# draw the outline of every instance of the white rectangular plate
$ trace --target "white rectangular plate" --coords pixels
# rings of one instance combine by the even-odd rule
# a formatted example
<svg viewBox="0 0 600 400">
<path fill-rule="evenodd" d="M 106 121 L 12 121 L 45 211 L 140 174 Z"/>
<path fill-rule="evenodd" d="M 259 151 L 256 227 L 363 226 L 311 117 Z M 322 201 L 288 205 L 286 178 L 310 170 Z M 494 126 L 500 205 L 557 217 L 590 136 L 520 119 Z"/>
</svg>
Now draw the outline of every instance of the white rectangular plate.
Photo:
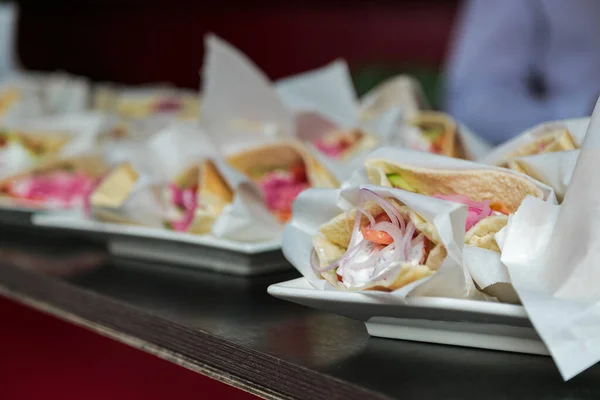
<svg viewBox="0 0 600 400">
<path fill-rule="evenodd" d="M 293 280 L 272 285 L 268 288 L 268 292 L 273 296 L 310 307 L 360 320 L 365 323 L 368 332 L 371 336 L 505 351 L 544 355 L 549 354 L 547 349 L 533 328 L 523 307 L 515 305 L 469 300 L 426 297 L 412 297 L 403 301 L 383 293 L 369 294 L 331 290 L 317 290 L 304 277 Z"/>
<path fill-rule="evenodd" d="M 267 242 L 247 243 L 218 238 L 208 235 L 197 235 L 147 227 L 100 222 L 86 218 L 80 211 L 66 211 L 35 214 L 33 220 L 34 225 L 77 231 L 91 235 L 103 235 L 108 237 L 110 253 L 114 255 L 134 259 L 167 263 L 237 275 L 257 275 L 291 268 L 280 252 L 281 244 L 280 239 Z"/>
</svg>

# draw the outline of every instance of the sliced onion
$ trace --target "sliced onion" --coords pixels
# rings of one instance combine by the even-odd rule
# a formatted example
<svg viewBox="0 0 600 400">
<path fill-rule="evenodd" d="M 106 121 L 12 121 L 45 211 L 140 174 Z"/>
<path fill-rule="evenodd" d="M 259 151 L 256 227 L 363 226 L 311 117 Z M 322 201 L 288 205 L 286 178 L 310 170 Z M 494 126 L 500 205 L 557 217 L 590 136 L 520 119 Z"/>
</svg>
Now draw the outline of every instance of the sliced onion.
<svg viewBox="0 0 600 400">
<path fill-rule="evenodd" d="M 321 272 L 326 272 L 330 270 L 335 269 L 338 265 L 341 258 L 332 262 L 329 266 L 322 268 L 320 267 L 317 253 L 315 249 L 312 250 L 310 260 L 312 269 L 316 272 L 323 273 Z"/>
<path fill-rule="evenodd" d="M 460 204 L 464 204 L 468 206 L 468 213 L 467 218 L 465 224 L 465 230 L 467 231 L 476 224 L 483 219 L 493 214 L 493 212 L 490 207 L 490 201 L 486 200 L 481 202 L 474 201 L 470 199 L 466 196 L 460 195 L 443 195 L 437 194 L 433 196 L 440 199 L 451 201 Z"/>
<path fill-rule="evenodd" d="M 363 200 L 371 200 L 380 206 L 390 219 L 392 223 L 400 226 L 400 221 L 402 217 L 398 210 L 389 202 L 374 192 L 368 189 L 362 189 L 360 190 Z"/>
<path fill-rule="evenodd" d="M 416 230 L 416 228 L 413 222 L 409 220 L 409 222 L 406 229 L 407 230 L 406 234 L 404 238 L 404 248 L 403 248 L 405 260 L 408 260 L 408 255 L 412 240 L 412 237 Z"/>
<path fill-rule="evenodd" d="M 371 226 L 375 225 L 375 218 L 367 211 L 363 208 L 359 206 L 358 208 L 357 206 L 357 213 L 360 213 L 368 218 L 369 222 Z"/>
</svg>

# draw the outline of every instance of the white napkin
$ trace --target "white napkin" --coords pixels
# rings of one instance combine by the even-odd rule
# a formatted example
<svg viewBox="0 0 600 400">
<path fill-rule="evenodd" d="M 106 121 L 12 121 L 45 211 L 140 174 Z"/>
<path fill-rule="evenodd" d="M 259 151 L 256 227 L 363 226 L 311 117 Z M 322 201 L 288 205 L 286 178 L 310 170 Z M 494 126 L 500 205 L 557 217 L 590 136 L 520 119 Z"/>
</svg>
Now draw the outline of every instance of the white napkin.
<svg viewBox="0 0 600 400">
<path fill-rule="evenodd" d="M 600 360 L 600 293 L 597 288 L 600 277 L 600 212 L 598 200 L 600 196 L 600 180 L 597 176 L 600 166 L 600 107 L 597 103 L 568 189 L 562 206 L 555 206 L 533 199 L 527 199 L 510 221 L 504 239 L 502 261 L 508 268 L 514 286 L 534 326 L 551 353 L 564 379 L 568 380 Z"/>
</svg>

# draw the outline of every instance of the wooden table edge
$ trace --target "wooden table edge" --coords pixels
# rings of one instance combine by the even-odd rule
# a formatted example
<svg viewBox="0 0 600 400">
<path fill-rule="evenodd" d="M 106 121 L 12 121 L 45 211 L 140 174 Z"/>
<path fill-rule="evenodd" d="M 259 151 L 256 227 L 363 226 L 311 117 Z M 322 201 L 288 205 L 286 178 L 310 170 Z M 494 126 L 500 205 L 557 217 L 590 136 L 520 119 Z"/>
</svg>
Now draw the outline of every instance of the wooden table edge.
<svg viewBox="0 0 600 400">
<path fill-rule="evenodd" d="M 142 310 L 55 278 L 44 276 L 0 263 L 0 294 L 32 308 L 105 336 L 234 387 L 265 399 L 345 399 L 389 399 L 389 397 L 335 378 L 285 361 L 199 330 L 194 330 L 152 315 Z M 167 347 L 151 337 L 152 327 L 162 330 L 177 330 L 183 346 L 186 340 L 195 343 L 208 343 L 211 351 L 202 357 L 193 357 L 180 350 Z M 119 313 L 137 317 L 122 322 L 133 326 L 119 326 L 115 321 Z M 227 370 L 227 364 L 238 366 L 236 371 Z M 270 381 L 259 379 L 270 374 L 274 375 Z M 223 361 L 231 358 L 240 358 L 229 363 Z M 140 330 L 132 333 L 138 324 Z M 86 308 L 86 303 L 94 306 Z"/>
</svg>

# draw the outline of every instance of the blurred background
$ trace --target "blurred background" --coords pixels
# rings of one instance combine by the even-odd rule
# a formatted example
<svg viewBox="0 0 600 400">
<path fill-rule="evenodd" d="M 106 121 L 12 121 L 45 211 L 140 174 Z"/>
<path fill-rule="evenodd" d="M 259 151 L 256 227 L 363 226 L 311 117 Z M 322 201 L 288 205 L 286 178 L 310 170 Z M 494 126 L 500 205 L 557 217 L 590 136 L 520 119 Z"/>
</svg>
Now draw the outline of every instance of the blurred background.
<svg viewBox="0 0 600 400">
<path fill-rule="evenodd" d="M 268 0 L 223 0 L 218 2 L 175 0 L 166 1 L 152 0 L 59 0 L 55 1 L 22 1 L 16 39 L 18 56 L 23 68 L 41 71 L 61 70 L 97 80 L 134 84 L 169 81 L 179 87 L 198 88 L 203 54 L 203 35 L 214 32 L 244 52 L 273 79 L 319 67 L 337 58 L 343 58 L 349 61 L 358 93 L 362 94 L 384 79 L 399 73 L 412 73 L 420 80 L 432 105 L 438 105 L 440 97 L 440 74 L 448 47 L 453 21 L 459 1 L 447 0 L 392 1 L 378 0 L 367 1 L 299 0 L 278 1 Z"/>
</svg>

